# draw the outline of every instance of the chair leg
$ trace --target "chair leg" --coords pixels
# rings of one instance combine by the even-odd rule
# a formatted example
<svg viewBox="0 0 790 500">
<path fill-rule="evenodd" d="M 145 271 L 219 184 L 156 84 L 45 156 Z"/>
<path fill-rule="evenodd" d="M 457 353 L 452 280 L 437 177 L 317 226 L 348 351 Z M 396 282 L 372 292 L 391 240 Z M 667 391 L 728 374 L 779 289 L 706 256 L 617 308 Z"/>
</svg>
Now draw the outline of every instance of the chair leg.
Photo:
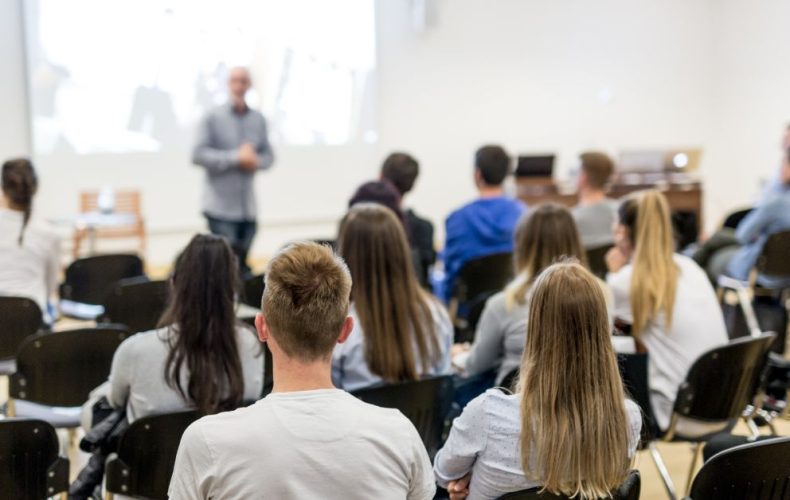
<svg viewBox="0 0 790 500">
<path fill-rule="evenodd" d="M 690 466 L 686 484 L 685 493 L 686 498 L 690 493 L 690 491 L 697 465 L 703 449 L 704 443 L 700 442 L 695 444 L 694 447 L 691 465 Z"/>
<path fill-rule="evenodd" d="M 658 450 L 655 442 L 652 442 L 648 445 L 650 453 L 659 473 L 670 500 L 675 500 L 677 499 L 672 480 L 661 455 Z"/>
</svg>

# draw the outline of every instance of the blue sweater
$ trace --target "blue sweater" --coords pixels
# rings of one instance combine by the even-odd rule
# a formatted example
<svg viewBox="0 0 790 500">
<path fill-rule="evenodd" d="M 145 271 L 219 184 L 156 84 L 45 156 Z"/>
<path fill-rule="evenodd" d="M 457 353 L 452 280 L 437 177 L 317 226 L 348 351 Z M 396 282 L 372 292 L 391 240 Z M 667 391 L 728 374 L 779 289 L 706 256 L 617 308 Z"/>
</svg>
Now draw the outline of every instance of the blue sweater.
<svg viewBox="0 0 790 500">
<path fill-rule="evenodd" d="M 764 203 L 753 210 L 739 224 L 736 230 L 736 237 L 743 246 L 739 250 L 728 264 L 727 273 L 733 277 L 742 280 L 747 280 L 750 272 L 754 266 L 762 250 L 763 246 L 770 235 L 786 230 L 790 230 L 790 191 L 785 189 L 774 193 Z M 757 283 L 770 288 L 779 288 L 790 285 L 784 281 L 766 276 L 758 276 Z"/>
<path fill-rule="evenodd" d="M 445 302 L 449 300 L 454 282 L 462 266 L 469 260 L 497 253 L 509 252 L 513 251 L 513 232 L 518 219 L 526 210 L 526 205 L 519 201 L 508 197 L 501 196 L 490 198 L 480 198 L 453 212 L 446 220 L 446 241 L 442 256 L 444 264 L 445 277 L 435 292 Z"/>
</svg>

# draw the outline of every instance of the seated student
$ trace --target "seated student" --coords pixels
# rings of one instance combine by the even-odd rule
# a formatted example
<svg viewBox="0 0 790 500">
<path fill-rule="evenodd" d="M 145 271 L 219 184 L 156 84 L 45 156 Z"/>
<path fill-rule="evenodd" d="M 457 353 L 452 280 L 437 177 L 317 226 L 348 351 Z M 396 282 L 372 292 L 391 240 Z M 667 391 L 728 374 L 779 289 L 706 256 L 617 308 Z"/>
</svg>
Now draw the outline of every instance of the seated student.
<svg viewBox="0 0 790 500">
<path fill-rule="evenodd" d="M 606 154 L 595 152 L 587 152 L 580 155 L 581 164 L 578 179 L 578 204 L 571 210 L 578 227 L 584 248 L 592 248 L 613 244 L 612 228 L 616 220 L 617 209 L 620 203 L 606 197 L 605 189 L 614 170 L 614 165 L 612 161 Z"/>
<path fill-rule="evenodd" d="M 542 485 L 550 492 L 586 499 L 605 497 L 625 479 L 639 439 L 642 417 L 638 406 L 625 398 L 615 355 L 611 345 L 609 324 L 604 293 L 594 276 L 579 264 L 565 262 L 552 265 L 543 271 L 534 282 L 529 312 L 530 317 L 517 392 L 511 395 L 499 389 L 492 389 L 470 402 L 453 424 L 447 441 L 435 458 L 434 472 L 438 483 L 447 488 L 453 498 L 494 499 L 506 493 Z"/>
<path fill-rule="evenodd" d="M 336 347 L 333 355 L 332 372 L 334 385 L 350 391 L 384 382 L 392 383 L 418 379 L 422 376 L 450 373 L 450 349 L 453 337 L 453 328 L 448 315 L 443 306 L 419 286 L 411 265 L 405 234 L 401 225 L 391 211 L 376 204 L 360 204 L 353 207 L 341 222 L 337 244 L 338 252 L 348 264 L 354 284 L 351 296 L 351 315 L 356 326 L 347 341 Z"/>
<path fill-rule="evenodd" d="M 475 339 L 464 360 L 464 355 L 456 357 L 462 360 L 459 367 L 464 375 L 470 376 L 485 372 L 493 368 L 498 368 L 496 384 L 500 384 L 507 375 L 520 366 L 525 343 L 529 306 L 529 297 L 534 281 L 543 270 L 561 257 L 573 257 L 584 263 L 585 256 L 574 220 L 566 208 L 555 204 L 545 204 L 537 207 L 521 217 L 515 231 L 515 248 L 514 257 L 517 276 L 507 288 L 489 298 L 485 305 L 476 329 Z M 455 351 L 462 351 L 463 347 L 459 346 Z"/>
<path fill-rule="evenodd" d="M 260 340 L 267 342 L 272 353 L 274 385 L 272 393 L 252 406 L 200 419 L 187 429 L 181 440 L 168 495 L 174 499 L 349 499 L 431 499 L 435 491 L 428 455 L 415 428 L 399 411 L 369 405 L 334 387 L 329 374 L 333 347 L 351 336 L 354 322 L 348 314 L 352 283 L 348 268 L 329 248 L 312 243 L 302 243 L 289 246 L 269 262 L 261 313 L 255 319 Z"/>
<path fill-rule="evenodd" d="M 30 298 L 40 306 L 46 322 L 51 322 L 52 318 L 49 309 L 49 299 L 57 290 L 60 267 L 61 249 L 60 238 L 52 229 L 41 223 L 30 223 L 33 200 L 38 187 L 37 177 L 32 163 L 26 159 L 7 160 L 2 167 L 2 204 L 0 204 L 0 295 Z"/>
<path fill-rule="evenodd" d="M 434 246 L 434 226 L 430 221 L 419 216 L 411 209 L 406 209 L 402 211 L 406 219 L 410 241 L 413 249 L 417 252 L 420 265 L 418 275 L 419 280 L 424 287 L 429 285 L 428 273 L 436 258 L 436 254 Z M 381 169 L 381 179 L 388 181 L 398 190 L 402 199 L 413 187 L 419 172 L 419 162 L 409 154 L 397 152 L 389 155 L 384 162 Z"/>
<path fill-rule="evenodd" d="M 212 235 L 196 235 L 177 259 L 171 280 L 170 302 L 160 321 L 159 329 L 131 336 L 120 345 L 114 356 L 109 379 L 108 402 L 115 408 L 126 407 L 129 422 L 148 415 L 195 408 L 204 415 L 235 408 L 243 402 L 258 399 L 263 387 L 263 355 L 254 333 L 236 320 L 234 298 L 237 287 L 237 259 L 225 238 Z"/>
<path fill-rule="evenodd" d="M 728 338 L 722 312 L 715 293 L 703 270 L 691 259 L 673 252 L 675 247 L 669 208 L 666 199 L 660 192 L 650 190 L 637 193 L 624 201 L 618 212 L 619 221 L 615 234 L 615 245 L 606 256 L 608 270 L 607 281 L 614 295 L 615 317 L 631 324 L 632 334 L 647 350 L 649 357 L 649 379 L 652 405 L 659 426 L 664 430 L 668 427 L 677 391 L 692 364 L 702 353 L 728 342 Z"/>
<path fill-rule="evenodd" d="M 479 194 L 478 199 L 453 212 L 446 220 L 446 241 L 442 254 L 445 276 L 436 293 L 444 302 L 449 301 L 457 274 L 467 261 L 484 256 L 513 251 L 513 230 L 519 217 L 527 208 L 521 201 L 504 196 L 503 183 L 511 170 L 511 159 L 501 146 L 483 146 L 476 152 L 474 178 Z"/>
</svg>

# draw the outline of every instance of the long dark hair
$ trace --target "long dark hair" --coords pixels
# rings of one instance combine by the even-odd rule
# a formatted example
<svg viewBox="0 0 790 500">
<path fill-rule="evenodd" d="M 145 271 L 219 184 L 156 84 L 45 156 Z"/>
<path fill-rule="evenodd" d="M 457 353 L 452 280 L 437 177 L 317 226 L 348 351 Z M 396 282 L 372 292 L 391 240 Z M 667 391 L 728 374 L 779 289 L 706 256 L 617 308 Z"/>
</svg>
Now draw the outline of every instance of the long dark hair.
<svg viewBox="0 0 790 500">
<path fill-rule="evenodd" d="M 170 349 L 165 366 L 165 379 L 168 385 L 180 393 L 185 400 L 192 402 L 201 414 L 209 414 L 235 408 L 243 401 L 244 384 L 236 337 L 236 324 L 234 298 L 238 285 L 237 265 L 235 256 L 225 238 L 211 235 L 196 235 L 177 258 L 171 281 L 170 303 L 160 319 L 160 327 L 167 327 L 171 330 Z M 186 389 L 180 383 L 181 368 L 185 365 L 189 372 L 189 379 Z"/>
<path fill-rule="evenodd" d="M 23 221 L 23 225 L 18 238 L 19 245 L 23 244 L 24 232 L 31 216 L 33 199 L 38 187 L 38 182 L 36 174 L 32 164 L 28 159 L 20 158 L 6 161 L 3 165 L 2 170 L 2 191 L 5 196 L 14 206 L 14 208 L 22 210 L 24 215 Z"/>
</svg>

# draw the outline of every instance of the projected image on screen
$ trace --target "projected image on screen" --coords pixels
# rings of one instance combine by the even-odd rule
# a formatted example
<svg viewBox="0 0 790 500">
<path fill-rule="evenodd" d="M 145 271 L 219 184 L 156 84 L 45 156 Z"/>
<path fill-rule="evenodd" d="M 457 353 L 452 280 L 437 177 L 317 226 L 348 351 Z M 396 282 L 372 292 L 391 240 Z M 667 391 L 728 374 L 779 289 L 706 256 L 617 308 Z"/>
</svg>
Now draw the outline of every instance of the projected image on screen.
<svg viewBox="0 0 790 500">
<path fill-rule="evenodd" d="M 262 111 L 269 121 L 272 143 L 299 145 L 337 145 L 370 142 L 376 139 L 372 91 L 375 65 L 374 0 L 112 0 L 27 0 L 26 9 L 29 79 L 34 145 L 37 154 L 69 153 L 82 154 L 153 152 L 189 148 L 198 119 L 210 108 L 225 102 L 228 70 L 237 65 L 249 66 L 253 77 L 253 88 L 248 95 L 250 105 Z"/>
</svg>

